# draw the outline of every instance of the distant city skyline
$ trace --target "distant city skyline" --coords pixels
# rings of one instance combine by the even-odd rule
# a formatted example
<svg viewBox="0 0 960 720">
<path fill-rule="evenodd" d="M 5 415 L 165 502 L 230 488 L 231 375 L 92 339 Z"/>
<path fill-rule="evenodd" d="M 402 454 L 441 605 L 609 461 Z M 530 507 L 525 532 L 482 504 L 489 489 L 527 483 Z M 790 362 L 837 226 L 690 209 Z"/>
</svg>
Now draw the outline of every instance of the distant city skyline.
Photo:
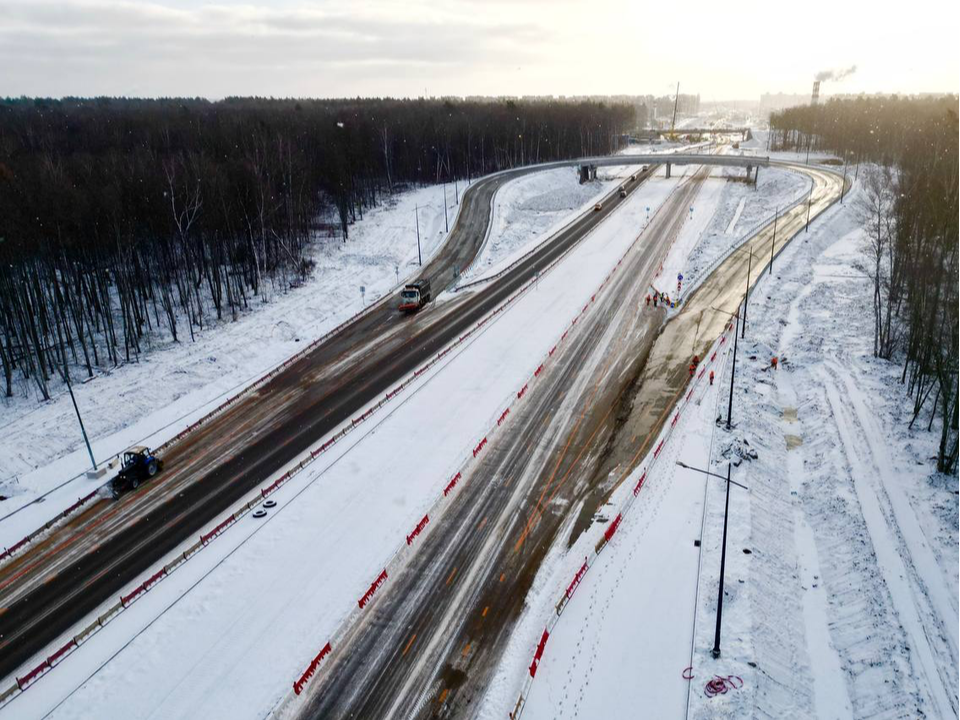
<svg viewBox="0 0 960 720">
<path fill-rule="evenodd" d="M 628 0 L 484 2 L 304 2 L 252 0 L 117 2 L 109 0 L 0 0 L 0 96 L 200 96 L 214 99 L 235 95 L 290 97 L 541 95 L 665 95 L 673 92 L 679 80 L 682 92 L 701 95 L 703 102 L 758 99 L 762 93 L 808 94 L 817 74 L 848 72 L 841 80 L 824 80 L 822 95 L 868 92 L 959 92 L 960 58 L 955 37 L 959 10 L 955 4 L 918 0 L 906 11 L 813 0 L 777 16 L 777 6 L 756 2 L 741 3 L 735 12 L 704 3 L 642 5 Z"/>
</svg>

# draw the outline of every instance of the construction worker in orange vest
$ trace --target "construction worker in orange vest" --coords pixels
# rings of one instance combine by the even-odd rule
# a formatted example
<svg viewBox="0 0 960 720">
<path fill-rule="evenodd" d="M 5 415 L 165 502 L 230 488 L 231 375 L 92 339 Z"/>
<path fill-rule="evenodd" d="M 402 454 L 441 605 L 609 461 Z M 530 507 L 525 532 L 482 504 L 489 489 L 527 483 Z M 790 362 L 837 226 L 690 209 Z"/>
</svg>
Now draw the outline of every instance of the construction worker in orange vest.
<svg viewBox="0 0 960 720">
<path fill-rule="evenodd" d="M 711 387 L 714 383 L 714 372 L 712 369 L 709 374 L 709 380 Z"/>
<path fill-rule="evenodd" d="M 696 366 L 692 361 L 689 366 L 689 374 L 691 378 L 694 376 L 696 370 Z"/>
<path fill-rule="evenodd" d="M 778 357 L 774 356 L 771 361 L 771 365 L 772 369 L 776 370 L 778 367 Z"/>
<path fill-rule="evenodd" d="M 651 297 L 649 293 L 646 296 L 646 305 L 649 306 L 651 301 Z"/>
</svg>

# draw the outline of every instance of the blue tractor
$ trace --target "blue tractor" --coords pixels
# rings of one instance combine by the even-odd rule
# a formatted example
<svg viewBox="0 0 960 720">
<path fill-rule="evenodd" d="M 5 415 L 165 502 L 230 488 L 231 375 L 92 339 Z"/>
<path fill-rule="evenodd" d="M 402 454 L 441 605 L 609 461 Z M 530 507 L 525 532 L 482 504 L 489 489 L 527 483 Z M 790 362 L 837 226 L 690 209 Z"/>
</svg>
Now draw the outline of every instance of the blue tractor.
<svg viewBox="0 0 960 720">
<path fill-rule="evenodd" d="M 141 483 L 155 476 L 163 467 L 163 463 L 151 450 L 144 446 L 135 446 L 128 449 L 123 453 L 121 469 L 112 483 L 112 492 L 116 499 L 125 491 L 137 489 Z"/>
</svg>

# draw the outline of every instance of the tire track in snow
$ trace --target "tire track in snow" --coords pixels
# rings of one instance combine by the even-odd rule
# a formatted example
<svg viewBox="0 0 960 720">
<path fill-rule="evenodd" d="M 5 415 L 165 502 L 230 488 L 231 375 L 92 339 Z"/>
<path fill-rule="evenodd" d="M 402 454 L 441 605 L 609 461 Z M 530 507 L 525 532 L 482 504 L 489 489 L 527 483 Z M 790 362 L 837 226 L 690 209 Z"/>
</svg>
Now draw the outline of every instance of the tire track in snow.
<svg viewBox="0 0 960 720">
<path fill-rule="evenodd" d="M 847 459 L 856 494 L 877 560 L 877 564 L 902 627 L 910 641 L 911 661 L 921 688 L 938 717 L 957 716 L 957 701 L 956 688 L 957 666 L 946 639 L 941 619 L 931 605 L 931 598 L 919 578 L 913 560 L 887 493 L 881 481 L 891 464 L 878 462 L 868 430 L 871 424 L 865 409 L 854 398 L 855 392 L 849 392 L 843 379 L 845 372 L 833 362 L 827 361 L 816 372 L 822 380 L 827 399 L 835 419 L 842 452 Z M 838 383 L 844 383 L 844 393 L 840 391 Z M 844 404 L 842 398 L 853 401 Z M 864 452 L 865 446 L 872 452 Z"/>
</svg>

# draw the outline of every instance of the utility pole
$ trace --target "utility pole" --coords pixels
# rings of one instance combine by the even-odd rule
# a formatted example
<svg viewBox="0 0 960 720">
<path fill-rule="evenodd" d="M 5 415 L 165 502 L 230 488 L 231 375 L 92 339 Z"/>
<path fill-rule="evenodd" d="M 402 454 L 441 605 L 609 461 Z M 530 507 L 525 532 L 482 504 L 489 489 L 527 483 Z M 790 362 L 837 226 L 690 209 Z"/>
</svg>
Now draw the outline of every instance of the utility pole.
<svg viewBox="0 0 960 720">
<path fill-rule="evenodd" d="M 744 298 L 742 331 L 741 337 L 745 337 L 745 333 L 747 313 L 747 305 L 750 288 L 750 278 L 752 266 L 752 248 L 750 248 L 750 253 L 748 263 L 748 271 L 746 287 Z"/>
<path fill-rule="evenodd" d="M 720 644 L 721 636 L 722 609 L 724 590 L 725 560 L 726 552 L 728 519 L 730 490 L 730 485 L 731 463 L 728 464 L 726 483 L 726 493 L 722 542 L 720 574 L 719 583 L 718 606 L 716 620 L 715 639 L 714 646 L 711 652 L 713 658 L 718 659 L 721 654 Z"/>
<path fill-rule="evenodd" d="M 80 413 L 72 388 L 72 384 L 70 380 L 69 371 L 66 363 L 66 359 L 64 354 L 64 375 L 68 389 L 80 426 L 81 431 L 88 453 L 94 473 L 97 471 L 97 465 L 92 450 Z"/>
<path fill-rule="evenodd" d="M 443 203 L 445 222 L 445 231 L 449 232 L 448 220 L 447 211 L 446 200 L 446 196 L 445 191 L 446 183 L 444 180 L 443 187 Z"/>
<path fill-rule="evenodd" d="M 813 189 L 812 186 L 808 194 L 808 206 L 807 211 L 806 222 L 804 232 L 806 233 L 809 227 L 810 215 L 812 199 L 812 191 Z"/>
<path fill-rule="evenodd" d="M 675 131 L 675 125 L 678 106 L 679 92 L 680 83 L 678 81 L 677 88 L 675 98 L 675 103 L 672 122 L 671 127 L 671 132 Z"/>
<path fill-rule="evenodd" d="M 847 154 L 845 149 L 844 154 L 844 164 L 842 185 L 841 189 L 840 204 L 843 204 L 843 200 L 845 192 L 845 184 L 847 164 Z"/>
<path fill-rule="evenodd" d="M 418 262 L 420 266 L 422 266 L 421 243 L 419 229 L 419 218 L 418 205 L 417 203 L 415 212 L 416 218 L 417 237 L 418 251 Z"/>
<path fill-rule="evenodd" d="M 731 379 L 728 406 L 728 415 L 726 425 L 727 430 L 731 430 L 732 403 L 734 388 L 735 371 L 737 351 L 738 346 L 737 344 L 739 333 L 739 326 L 740 314 L 738 311 L 736 315 L 737 321 L 737 325 L 734 336 L 735 340 L 733 361 L 731 373 Z"/>
<path fill-rule="evenodd" d="M 777 207 L 775 214 L 775 219 L 773 231 L 773 235 L 771 249 L 771 257 L 769 270 L 769 274 L 773 275 L 772 274 L 774 255 L 775 245 L 778 214 L 779 208 Z"/>
<path fill-rule="evenodd" d="M 455 175 L 455 204 L 459 205 L 458 183 L 458 179 Z"/>
</svg>

